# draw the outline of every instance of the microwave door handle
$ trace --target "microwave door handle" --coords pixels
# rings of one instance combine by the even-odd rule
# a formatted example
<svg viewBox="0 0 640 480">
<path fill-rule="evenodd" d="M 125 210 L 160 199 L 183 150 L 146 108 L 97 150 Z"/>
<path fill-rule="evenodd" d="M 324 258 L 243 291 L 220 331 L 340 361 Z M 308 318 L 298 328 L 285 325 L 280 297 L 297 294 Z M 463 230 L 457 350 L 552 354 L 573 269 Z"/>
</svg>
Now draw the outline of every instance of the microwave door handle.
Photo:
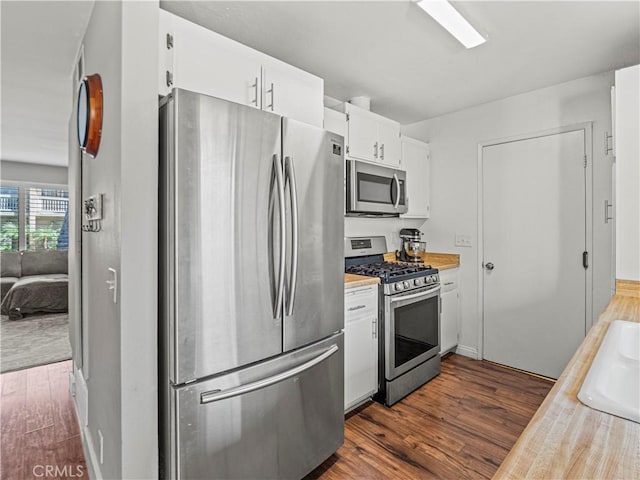
<svg viewBox="0 0 640 480">
<path fill-rule="evenodd" d="M 442 287 L 439 285 L 431 289 L 421 292 L 404 296 L 392 296 L 390 300 L 392 304 L 393 303 L 401 301 L 424 297 L 439 291 Z"/>
<path fill-rule="evenodd" d="M 396 173 L 393 174 L 393 179 L 396 185 L 396 199 L 394 203 L 394 209 L 397 209 L 399 205 L 400 199 L 400 183 L 398 177 Z"/>
</svg>

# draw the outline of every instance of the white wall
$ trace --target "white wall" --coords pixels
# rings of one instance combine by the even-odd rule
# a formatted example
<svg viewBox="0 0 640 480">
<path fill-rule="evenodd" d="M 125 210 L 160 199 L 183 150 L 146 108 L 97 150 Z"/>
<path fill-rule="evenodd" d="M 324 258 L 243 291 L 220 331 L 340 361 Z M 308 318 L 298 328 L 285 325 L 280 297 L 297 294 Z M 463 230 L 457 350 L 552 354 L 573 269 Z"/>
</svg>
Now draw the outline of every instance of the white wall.
<svg viewBox="0 0 640 480">
<path fill-rule="evenodd" d="M 616 98 L 615 119 L 616 191 L 615 211 L 616 225 L 616 278 L 620 279 L 640 281 L 640 65 L 630 67 L 615 72 L 615 94 Z"/>
<path fill-rule="evenodd" d="M 2 160 L 0 163 L 0 176 L 3 181 L 23 182 L 40 183 L 56 185 L 67 185 L 67 167 L 54 166 L 50 165 Z"/>
<path fill-rule="evenodd" d="M 485 141 L 541 131 L 593 120 L 593 208 L 594 212 L 592 265 L 594 280 L 593 312 L 596 317 L 606 305 L 610 297 L 610 288 L 613 272 L 610 252 L 612 247 L 611 223 L 605 225 L 603 216 L 604 200 L 611 200 L 611 158 L 605 156 L 600 140 L 606 131 L 611 132 L 610 88 L 613 83 L 613 73 L 609 72 L 580 79 L 478 106 L 403 127 L 403 134 L 431 143 L 431 217 L 422 228 L 431 251 L 455 252 L 460 254 L 461 320 L 460 344 L 464 353 L 474 355 L 480 345 L 479 330 L 480 320 L 478 312 L 478 277 L 482 259 L 478 247 L 478 224 L 477 205 L 478 183 L 478 144 Z M 455 234 L 469 234 L 473 240 L 472 248 L 454 247 Z"/>
<path fill-rule="evenodd" d="M 344 227 L 345 237 L 368 236 L 385 236 L 387 244 L 387 251 L 391 251 L 400 250 L 400 242 L 399 231 L 403 228 L 421 228 L 425 220 L 419 219 L 387 218 L 371 218 L 345 217 Z M 430 244 L 427 244 L 427 251 L 433 251 Z"/>
<path fill-rule="evenodd" d="M 83 359 L 74 359 L 78 390 L 76 401 L 90 470 L 95 478 L 158 478 L 157 357 L 157 202 L 158 138 L 157 55 L 158 1 L 141 2 L 96 2 L 84 39 L 85 74 L 99 73 L 102 77 L 104 100 L 102 138 L 97 158 L 71 156 L 72 170 L 70 190 L 76 193 L 81 169 L 81 197 L 104 193 L 104 214 L 100 233 L 82 233 L 82 334 Z M 105 282 L 110 279 L 108 267 L 118 271 L 118 295 L 115 304 Z M 103 462 L 99 461 L 100 433 L 104 439 Z M 69 318 L 75 323 L 81 318 L 76 310 Z M 74 136 L 70 135 L 70 151 L 76 148 Z M 78 324 L 69 326 L 77 339 Z M 76 308 L 75 299 L 70 306 Z"/>
</svg>

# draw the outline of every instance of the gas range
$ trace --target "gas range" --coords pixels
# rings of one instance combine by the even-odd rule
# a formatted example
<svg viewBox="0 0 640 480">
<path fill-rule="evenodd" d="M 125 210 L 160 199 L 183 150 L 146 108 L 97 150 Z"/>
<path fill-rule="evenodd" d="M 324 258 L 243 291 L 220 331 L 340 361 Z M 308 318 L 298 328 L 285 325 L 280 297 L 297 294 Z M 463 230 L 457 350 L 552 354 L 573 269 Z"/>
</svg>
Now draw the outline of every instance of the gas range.
<svg viewBox="0 0 640 480">
<path fill-rule="evenodd" d="M 379 302 L 379 390 L 374 398 L 389 407 L 440 373 L 440 320 L 441 302 L 438 270 L 428 265 L 416 263 L 384 262 L 384 258 L 387 248 L 385 236 L 345 238 L 345 269 L 347 273 L 377 277 L 381 279 Z"/>
<path fill-rule="evenodd" d="M 380 278 L 383 288 L 384 294 L 389 295 L 435 285 L 439 284 L 439 279 L 438 270 L 429 265 L 387 262 L 384 261 L 383 255 L 378 254 L 358 257 L 347 257 L 345 260 L 345 272 L 353 274 L 376 277 Z"/>
</svg>

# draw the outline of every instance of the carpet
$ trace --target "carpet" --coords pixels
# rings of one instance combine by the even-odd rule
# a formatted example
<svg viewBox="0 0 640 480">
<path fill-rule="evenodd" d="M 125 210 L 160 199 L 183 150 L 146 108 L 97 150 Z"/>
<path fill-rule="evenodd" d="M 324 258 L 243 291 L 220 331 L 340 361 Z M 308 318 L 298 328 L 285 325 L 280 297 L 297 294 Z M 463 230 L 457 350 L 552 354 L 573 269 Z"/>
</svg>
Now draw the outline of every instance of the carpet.
<svg viewBox="0 0 640 480">
<path fill-rule="evenodd" d="M 29 316 L 19 320 L 9 320 L 7 315 L 1 315 L 0 344 L 0 372 L 3 373 L 70 359 L 72 354 L 69 339 L 68 313 L 62 314 L 50 314 Z"/>
</svg>

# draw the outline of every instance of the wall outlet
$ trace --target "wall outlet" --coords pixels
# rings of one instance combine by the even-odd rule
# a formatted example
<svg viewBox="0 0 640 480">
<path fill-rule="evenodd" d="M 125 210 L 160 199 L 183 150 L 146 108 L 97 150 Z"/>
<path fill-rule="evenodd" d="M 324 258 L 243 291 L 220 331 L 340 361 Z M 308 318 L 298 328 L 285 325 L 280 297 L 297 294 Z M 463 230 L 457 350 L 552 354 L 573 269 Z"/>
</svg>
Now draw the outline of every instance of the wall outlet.
<svg viewBox="0 0 640 480">
<path fill-rule="evenodd" d="M 456 234 L 455 237 L 455 246 L 460 247 L 471 247 L 472 245 L 472 239 L 471 235 L 465 234 Z"/>
</svg>

